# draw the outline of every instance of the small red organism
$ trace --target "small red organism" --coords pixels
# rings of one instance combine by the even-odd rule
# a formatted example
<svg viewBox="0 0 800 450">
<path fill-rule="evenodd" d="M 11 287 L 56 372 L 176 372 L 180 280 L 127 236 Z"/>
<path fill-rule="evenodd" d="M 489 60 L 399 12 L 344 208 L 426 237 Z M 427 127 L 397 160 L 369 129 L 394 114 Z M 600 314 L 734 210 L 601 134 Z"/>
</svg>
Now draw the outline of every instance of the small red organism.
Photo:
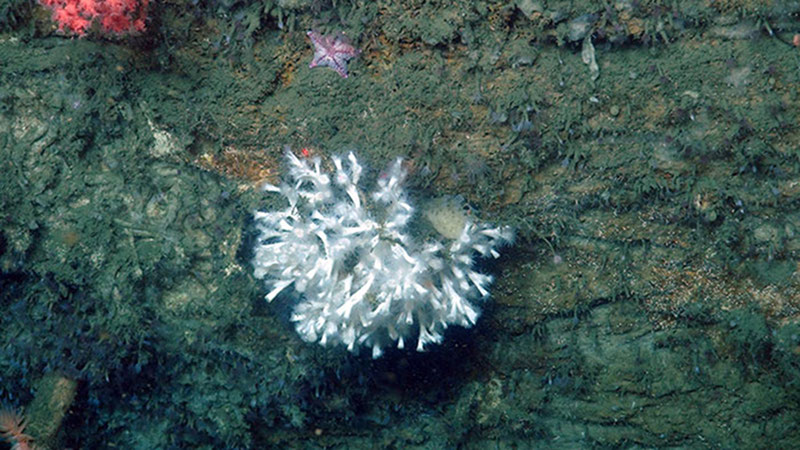
<svg viewBox="0 0 800 450">
<path fill-rule="evenodd" d="M 27 424 L 27 420 L 20 414 L 12 410 L 4 409 L 0 411 L 0 436 L 13 445 L 11 450 L 31 450 L 34 448 L 32 444 L 33 438 L 23 432 Z"/>
<path fill-rule="evenodd" d="M 93 23 L 97 23 L 101 32 L 118 35 L 131 34 L 144 31 L 148 5 L 150 0 L 39 0 L 39 3 L 51 10 L 53 19 L 58 25 L 58 29 L 63 32 L 70 32 L 80 37 L 84 36 Z"/>
</svg>

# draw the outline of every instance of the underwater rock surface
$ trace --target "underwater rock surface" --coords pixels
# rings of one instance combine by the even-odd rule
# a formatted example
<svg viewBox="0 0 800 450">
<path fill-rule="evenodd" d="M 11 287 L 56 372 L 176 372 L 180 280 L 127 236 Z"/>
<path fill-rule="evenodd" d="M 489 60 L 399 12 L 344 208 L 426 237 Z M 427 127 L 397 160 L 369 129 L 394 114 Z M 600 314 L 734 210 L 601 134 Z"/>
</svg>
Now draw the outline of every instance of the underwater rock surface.
<svg viewBox="0 0 800 450">
<path fill-rule="evenodd" d="M 77 387 L 62 420 L 29 411 L 32 430 L 59 423 L 58 447 L 174 448 L 267 448 L 377 445 L 413 448 L 508 446 L 562 448 L 601 446 L 764 448 L 797 446 L 800 363 L 800 244 L 797 64 L 797 7 L 780 2 L 617 2 L 601 9 L 591 2 L 337 2 L 333 5 L 301 1 L 163 3 L 151 10 L 146 34 L 120 40 L 63 38 L 30 2 L 12 0 L 2 14 L 0 93 L 0 165 L 0 303 L 0 396 L 17 412 L 44 402 L 34 387 L 52 378 Z M 482 218 L 516 228 L 517 242 L 487 269 L 497 277 L 480 319 L 469 332 L 450 326 L 442 343 L 423 353 L 390 349 L 380 361 L 306 343 L 295 335 L 286 307 L 264 304 L 261 284 L 251 275 L 252 211 L 264 206 L 255 186 L 282 178 L 281 156 L 286 146 L 324 157 L 357 149 L 366 167 L 382 167 L 399 156 L 408 162 L 408 191 L 429 198 L 459 194 Z M 304 31 L 316 26 L 325 34 L 345 31 L 363 53 L 348 66 L 349 77 L 307 67 L 313 56 Z M 582 62 L 582 49 L 592 49 L 596 69 Z"/>
</svg>

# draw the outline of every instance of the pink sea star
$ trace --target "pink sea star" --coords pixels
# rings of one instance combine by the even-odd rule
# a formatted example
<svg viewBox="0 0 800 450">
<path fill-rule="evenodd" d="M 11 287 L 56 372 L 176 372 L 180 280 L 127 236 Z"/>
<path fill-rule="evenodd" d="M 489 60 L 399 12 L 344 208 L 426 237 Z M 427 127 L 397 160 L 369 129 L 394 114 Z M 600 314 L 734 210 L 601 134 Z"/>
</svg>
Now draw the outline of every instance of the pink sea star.
<svg viewBox="0 0 800 450">
<path fill-rule="evenodd" d="M 314 46 L 314 55 L 309 67 L 312 68 L 319 66 L 327 66 L 333 69 L 344 78 L 348 78 L 347 67 L 347 61 L 350 59 L 359 55 L 360 51 L 349 44 L 341 33 L 334 35 L 324 36 L 315 31 L 309 31 L 306 33 Z"/>
</svg>

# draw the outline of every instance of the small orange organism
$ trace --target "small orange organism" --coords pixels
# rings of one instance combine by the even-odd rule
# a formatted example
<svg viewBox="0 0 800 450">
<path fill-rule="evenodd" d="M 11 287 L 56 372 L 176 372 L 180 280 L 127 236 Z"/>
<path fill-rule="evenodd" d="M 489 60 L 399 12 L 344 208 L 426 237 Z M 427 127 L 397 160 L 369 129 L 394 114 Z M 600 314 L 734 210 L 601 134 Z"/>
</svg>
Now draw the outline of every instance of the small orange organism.
<svg viewBox="0 0 800 450">
<path fill-rule="evenodd" d="M 20 414 L 12 410 L 4 409 L 0 411 L 0 436 L 12 444 L 12 450 L 33 450 L 34 448 L 32 444 L 33 438 L 23 432 L 27 424 L 27 420 Z"/>
</svg>

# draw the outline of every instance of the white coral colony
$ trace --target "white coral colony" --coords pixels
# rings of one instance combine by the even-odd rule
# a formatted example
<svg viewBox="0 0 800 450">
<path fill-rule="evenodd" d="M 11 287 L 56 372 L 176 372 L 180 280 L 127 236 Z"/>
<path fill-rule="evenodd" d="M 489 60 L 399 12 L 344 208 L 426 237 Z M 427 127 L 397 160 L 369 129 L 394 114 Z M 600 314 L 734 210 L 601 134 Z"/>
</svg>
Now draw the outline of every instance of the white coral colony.
<svg viewBox="0 0 800 450">
<path fill-rule="evenodd" d="M 351 152 L 344 161 L 338 157 L 331 158 L 336 169 L 332 179 L 321 167 L 320 158 L 306 160 L 287 152 L 289 166 L 288 181 L 280 186 L 266 185 L 264 190 L 281 194 L 288 202 L 288 208 L 278 211 L 255 211 L 255 221 L 260 234 L 254 250 L 254 277 L 265 280 L 269 290 L 265 298 L 270 302 L 290 286 L 301 298 L 290 317 L 304 341 L 326 344 L 343 344 L 356 353 L 361 347 L 369 347 L 376 359 L 388 345 L 403 348 L 416 334 L 417 350 L 422 351 L 426 344 L 440 342 L 447 327 L 452 324 L 471 327 L 481 313 L 473 302 L 487 297 L 492 278 L 473 269 L 475 256 L 498 258 L 497 248 L 511 241 L 514 233 L 507 227 L 495 227 L 466 220 L 458 238 L 436 241 L 416 242 L 409 233 L 407 226 L 415 213 L 402 186 L 406 173 L 399 158 L 380 177 L 371 196 L 365 196 L 358 187 L 363 168 Z"/>
</svg>

